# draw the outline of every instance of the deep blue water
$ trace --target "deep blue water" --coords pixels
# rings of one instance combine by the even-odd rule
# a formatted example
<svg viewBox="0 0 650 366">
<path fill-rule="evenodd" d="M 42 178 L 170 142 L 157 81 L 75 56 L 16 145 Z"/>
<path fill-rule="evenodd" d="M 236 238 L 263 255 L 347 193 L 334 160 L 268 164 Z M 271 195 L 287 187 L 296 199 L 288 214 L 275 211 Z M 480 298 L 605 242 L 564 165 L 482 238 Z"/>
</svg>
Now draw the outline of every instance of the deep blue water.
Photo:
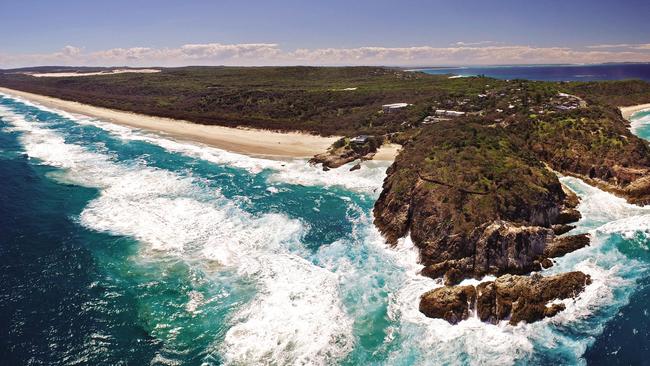
<svg viewBox="0 0 650 366">
<path fill-rule="evenodd" d="M 595 344 L 586 352 L 585 357 L 589 364 L 600 365 L 641 365 L 649 363 L 650 353 L 650 308 L 650 277 L 644 276 L 637 281 L 635 291 L 632 295 L 628 305 L 622 307 L 614 319 L 606 324 L 603 332 L 596 340 Z M 643 138 L 650 140 L 650 111 L 642 111 L 634 115 L 633 132 Z M 640 245 L 632 247 L 628 255 L 647 259 L 649 255 L 650 244 L 647 236 L 639 235 L 635 239 Z M 641 226 L 638 230 L 644 230 Z"/>
<path fill-rule="evenodd" d="M 341 364 L 345 365 L 480 364 L 510 364 L 643 363 L 647 353 L 650 209 L 637 208 L 570 177 L 562 180 L 584 198 L 580 207 L 584 217 L 577 230 L 593 232 L 593 245 L 564 257 L 548 273 L 579 269 L 592 275 L 593 285 L 557 317 L 525 326 L 489 325 L 472 318 L 456 326 L 422 316 L 417 309 L 418 295 L 440 284 L 418 275 L 417 254 L 407 239 L 395 249 L 388 248 L 372 224 L 372 207 L 382 183 L 386 165 L 369 162 L 360 170 L 321 172 L 302 160 L 270 161 L 242 156 L 199 145 L 181 142 L 87 118 L 74 117 L 0 95 L 0 360 L 6 365 L 151 364 L 159 365 L 242 364 Z M 635 132 L 649 138 L 647 114 L 638 114 Z"/>
<path fill-rule="evenodd" d="M 420 71 L 431 74 L 451 74 L 461 76 L 476 76 L 481 75 L 501 79 L 523 79 L 543 81 L 592 81 L 638 79 L 648 81 L 650 81 L 650 64 L 599 64 L 595 65 L 555 65 L 509 66 L 467 67 L 431 68 L 417 69 Z"/>
</svg>

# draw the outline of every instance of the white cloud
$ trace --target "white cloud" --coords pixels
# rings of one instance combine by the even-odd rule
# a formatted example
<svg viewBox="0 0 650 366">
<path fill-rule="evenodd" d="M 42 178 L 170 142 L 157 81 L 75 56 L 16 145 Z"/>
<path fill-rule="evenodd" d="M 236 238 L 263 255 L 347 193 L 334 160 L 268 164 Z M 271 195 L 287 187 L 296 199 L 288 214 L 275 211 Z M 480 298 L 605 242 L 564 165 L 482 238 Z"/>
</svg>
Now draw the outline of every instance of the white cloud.
<svg viewBox="0 0 650 366">
<path fill-rule="evenodd" d="M 472 42 L 458 42 L 448 47 L 415 46 L 411 47 L 310 48 L 286 50 L 273 43 L 228 44 L 213 43 L 201 44 L 188 44 L 173 48 L 154 48 L 144 47 L 118 48 L 89 52 L 75 46 L 65 46 L 61 51 L 47 54 L 0 54 L 0 68 L 41 65 L 138 66 L 224 65 L 405 65 L 447 65 L 569 63 L 621 62 L 626 61 L 650 62 L 650 44 L 616 45 L 594 45 L 581 50 L 564 47 L 539 47 L 520 45 L 503 45 L 490 41 Z"/>
<path fill-rule="evenodd" d="M 599 45 L 594 45 L 586 46 L 586 48 L 591 49 L 603 49 L 622 48 L 630 48 L 636 45 L 632 44 L 597 44 Z"/>
<path fill-rule="evenodd" d="M 586 47 L 586 48 L 591 49 L 618 49 L 623 48 L 637 50 L 650 50 L 650 43 L 646 44 L 632 44 L 622 43 L 620 44 L 607 44 L 591 45 Z"/>
<path fill-rule="evenodd" d="M 456 42 L 451 45 L 454 46 L 461 46 L 459 47 L 468 46 L 478 46 L 492 44 L 500 44 L 500 42 L 490 41 L 467 42 L 465 42 L 459 41 L 461 42 Z"/>
<path fill-rule="evenodd" d="M 72 46 L 68 45 L 64 47 L 61 52 L 63 55 L 70 56 L 76 56 L 80 54 L 82 50 L 79 48 Z"/>
</svg>

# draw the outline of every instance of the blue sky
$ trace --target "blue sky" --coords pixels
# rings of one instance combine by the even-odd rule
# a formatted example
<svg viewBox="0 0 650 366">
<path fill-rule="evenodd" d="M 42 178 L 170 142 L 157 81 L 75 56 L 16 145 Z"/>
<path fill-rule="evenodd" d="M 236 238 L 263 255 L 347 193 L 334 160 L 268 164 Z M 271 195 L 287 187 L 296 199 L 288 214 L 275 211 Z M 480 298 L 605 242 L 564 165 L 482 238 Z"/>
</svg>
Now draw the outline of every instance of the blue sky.
<svg viewBox="0 0 650 366">
<path fill-rule="evenodd" d="M 544 62 L 562 62 L 575 57 L 577 62 L 622 61 L 646 61 L 650 40 L 650 1 L 556 0 L 537 2 L 520 0 L 356 1 L 194 1 L 122 1 L 12 1 L 0 0 L 0 66 L 50 61 L 69 62 L 65 57 L 74 56 L 78 62 L 89 64 L 120 62 L 127 64 L 183 64 L 196 62 L 210 64 L 278 64 L 291 63 L 354 64 L 359 63 L 416 64 L 421 62 L 483 64 L 491 59 L 487 52 L 512 54 L 497 59 L 517 63 Z M 152 50 L 173 50 L 189 44 L 230 46 L 230 52 L 213 51 L 189 56 L 171 52 L 164 58 L 159 51 L 155 56 Z M 267 45 L 262 53 L 239 54 L 231 47 L 244 44 Z M 104 53 L 114 49 L 125 50 L 134 48 L 139 51 L 125 56 L 106 58 Z M 377 51 L 351 53 L 369 47 L 389 50 L 377 56 Z M 514 55 L 515 47 L 530 47 L 521 54 Z M 305 49 L 313 52 L 309 57 L 294 52 Z M 407 50 L 415 47 L 430 47 L 416 49 L 416 54 Z M 561 53 L 560 48 L 579 54 Z M 347 50 L 341 54 L 333 54 L 334 50 Z M 142 48 L 150 49 L 149 53 L 142 53 Z M 613 47 L 591 47 L 605 44 Z M 444 55 L 445 50 L 456 55 Z"/>
</svg>

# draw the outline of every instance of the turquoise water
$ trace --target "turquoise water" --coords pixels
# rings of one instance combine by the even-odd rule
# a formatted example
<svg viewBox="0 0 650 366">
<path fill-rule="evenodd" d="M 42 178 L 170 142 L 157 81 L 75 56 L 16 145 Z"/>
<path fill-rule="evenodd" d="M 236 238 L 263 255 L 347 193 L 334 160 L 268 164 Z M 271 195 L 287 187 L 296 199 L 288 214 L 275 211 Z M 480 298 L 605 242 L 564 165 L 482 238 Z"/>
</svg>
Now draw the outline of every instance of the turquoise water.
<svg viewBox="0 0 650 366">
<path fill-rule="evenodd" d="M 594 232 L 593 245 L 564 257 L 549 272 L 577 269 L 591 274 L 595 282 L 575 301 L 567 301 L 567 310 L 554 318 L 529 325 L 489 325 L 472 318 L 456 326 L 422 316 L 417 309 L 419 294 L 441 284 L 418 275 L 417 255 L 408 239 L 389 249 L 372 224 L 372 207 L 380 190 L 387 164 L 367 162 L 361 170 L 349 173 L 346 168 L 322 173 L 302 160 L 272 161 L 247 157 L 56 111 L 5 96 L 0 99 L 0 223 L 2 232 L 0 238 L 0 357 L 9 364 L 184 364 L 333 364 L 354 365 L 583 363 L 597 351 L 609 352 L 599 342 L 643 290 L 638 284 L 647 282 L 649 210 L 635 207 L 572 178 L 562 179 L 584 198 L 580 207 L 584 215 L 579 230 Z M 619 342 L 648 338 L 645 329 L 631 330 Z"/>
</svg>

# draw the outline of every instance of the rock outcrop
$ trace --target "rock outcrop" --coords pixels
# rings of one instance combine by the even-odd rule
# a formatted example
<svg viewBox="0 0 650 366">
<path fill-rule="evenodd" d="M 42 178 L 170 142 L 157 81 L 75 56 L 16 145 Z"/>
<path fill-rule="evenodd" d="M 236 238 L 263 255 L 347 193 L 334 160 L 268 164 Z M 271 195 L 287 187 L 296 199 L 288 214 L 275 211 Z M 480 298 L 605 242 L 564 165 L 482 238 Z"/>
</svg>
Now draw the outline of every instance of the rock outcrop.
<svg viewBox="0 0 650 366">
<path fill-rule="evenodd" d="M 522 321 L 530 323 L 552 316 L 565 309 L 565 305 L 561 302 L 551 303 L 555 300 L 561 300 L 577 297 L 591 281 L 589 276 L 581 272 L 570 272 L 553 276 L 545 277 L 538 275 L 527 276 L 507 275 L 502 276 L 493 281 L 480 283 L 477 287 L 469 286 L 441 287 L 428 292 L 422 295 L 419 307 L 420 311 L 428 317 L 444 319 L 453 324 L 468 318 L 475 311 L 475 315 L 482 321 L 496 324 L 503 320 L 509 320 L 510 324 L 515 325 Z"/>
<path fill-rule="evenodd" d="M 371 160 L 383 142 L 383 137 L 376 137 L 367 137 L 368 142 L 361 144 L 350 144 L 346 138 L 338 139 L 326 152 L 316 155 L 309 160 L 309 163 L 313 165 L 322 164 L 323 170 L 334 169 L 356 160 Z M 349 170 L 355 170 L 360 168 L 359 163 Z"/>
<path fill-rule="evenodd" d="M 451 287 L 441 287 L 428 292 L 422 295 L 419 307 L 419 310 L 428 317 L 444 319 L 453 324 L 468 318 L 470 311 L 473 307 L 476 301 L 476 288 L 473 286 L 453 286 Z"/>
<path fill-rule="evenodd" d="M 589 245 L 590 241 L 590 237 L 589 234 L 581 234 L 577 235 L 560 237 L 555 238 L 547 244 L 544 250 L 544 256 L 548 258 L 553 258 L 560 257 Z"/>
</svg>

